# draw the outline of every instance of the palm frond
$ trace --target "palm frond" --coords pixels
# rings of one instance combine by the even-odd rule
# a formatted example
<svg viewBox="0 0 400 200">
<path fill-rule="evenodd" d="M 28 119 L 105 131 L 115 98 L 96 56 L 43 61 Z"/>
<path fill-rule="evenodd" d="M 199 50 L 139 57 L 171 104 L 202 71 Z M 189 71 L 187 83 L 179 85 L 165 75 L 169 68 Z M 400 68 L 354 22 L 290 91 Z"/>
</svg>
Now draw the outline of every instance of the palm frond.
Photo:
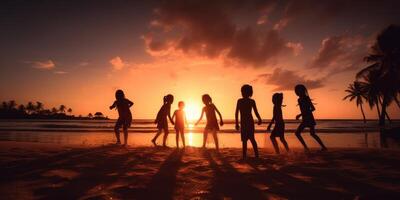
<svg viewBox="0 0 400 200">
<path fill-rule="evenodd" d="M 364 77 L 367 76 L 368 73 L 374 70 L 379 70 L 380 66 L 380 63 L 375 63 L 373 64 L 368 66 L 360 71 L 356 74 L 356 78 L 359 79 Z"/>
</svg>

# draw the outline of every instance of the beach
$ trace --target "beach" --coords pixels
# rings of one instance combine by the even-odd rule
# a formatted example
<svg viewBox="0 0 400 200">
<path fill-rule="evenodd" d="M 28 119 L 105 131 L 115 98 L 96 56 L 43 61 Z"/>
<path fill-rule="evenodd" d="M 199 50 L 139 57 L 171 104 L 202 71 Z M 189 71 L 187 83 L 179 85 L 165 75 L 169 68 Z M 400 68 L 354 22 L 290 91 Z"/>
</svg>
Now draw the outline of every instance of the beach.
<svg viewBox="0 0 400 200">
<path fill-rule="evenodd" d="M 0 191 L 3 199 L 396 199 L 400 198 L 400 152 L 396 150 L 355 148 L 334 148 L 322 153 L 316 149 L 307 154 L 297 147 L 292 152 L 275 155 L 271 149 L 260 148 L 260 159 L 255 159 L 250 148 L 248 160 L 241 160 L 241 148 L 223 148 L 218 152 L 214 149 L 205 149 L 190 147 L 183 149 L 155 147 L 142 147 L 111 145 L 86 146 L 82 145 L 66 145 L 24 142 L 2 141 L 0 145 L 1 175 Z"/>
</svg>

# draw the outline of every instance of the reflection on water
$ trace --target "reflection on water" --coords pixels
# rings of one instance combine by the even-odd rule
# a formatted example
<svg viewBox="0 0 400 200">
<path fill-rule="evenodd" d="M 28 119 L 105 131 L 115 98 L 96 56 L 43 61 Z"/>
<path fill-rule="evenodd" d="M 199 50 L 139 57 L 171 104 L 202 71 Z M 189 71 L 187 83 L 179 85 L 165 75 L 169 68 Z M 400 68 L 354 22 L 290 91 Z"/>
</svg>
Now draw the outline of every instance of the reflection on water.
<svg viewBox="0 0 400 200">
<path fill-rule="evenodd" d="M 58 120 L 0 120 L 0 141 L 11 141 L 32 142 L 83 145 L 96 145 L 107 144 L 115 142 L 113 128 L 115 121 L 111 120 L 98 121 L 94 120 L 70 120 L 66 121 Z M 333 148 L 337 147 L 352 148 L 390 148 L 399 149 L 399 141 L 390 137 L 382 137 L 376 127 L 377 121 L 369 121 L 365 128 L 361 121 L 349 120 L 319 120 L 317 127 L 317 133 L 328 147 Z M 151 146 L 151 140 L 156 130 L 154 123 L 150 120 L 136 120 L 129 131 L 129 144 L 136 146 Z M 234 126 L 233 121 L 227 120 L 226 124 L 222 127 L 218 135 L 221 148 L 233 147 L 240 148 L 241 146 L 240 134 L 234 130 Z M 190 124 L 185 135 L 186 142 L 188 146 L 201 147 L 203 140 L 203 132 L 204 124 L 194 126 Z M 287 142 L 291 148 L 303 148 L 293 133 L 299 122 L 292 120 L 287 120 L 287 127 L 285 135 Z M 273 148 L 269 137 L 270 133 L 266 133 L 266 126 L 265 124 L 257 128 L 256 139 L 260 148 Z M 303 134 L 306 143 L 311 147 L 319 148 L 319 146 L 306 131 Z M 172 132 L 168 138 L 167 144 L 172 147 L 175 146 L 175 134 Z M 215 148 L 213 137 L 208 137 L 207 148 Z M 392 126 L 399 126 L 399 121 L 393 121 Z M 158 142 L 160 145 L 162 136 Z"/>
<path fill-rule="evenodd" d="M 13 132 L 0 132 L 0 141 L 7 141 L 33 142 L 46 143 L 52 143 L 70 145 L 98 145 L 107 144 L 115 142 L 114 134 L 109 132 L 89 132 L 85 133 L 71 132 L 21 132 L 15 131 Z M 341 147 L 344 148 L 379 148 L 384 147 L 389 148 L 400 149 L 399 142 L 391 138 L 387 138 L 383 141 L 378 131 L 366 134 L 354 133 L 344 133 L 336 134 L 332 133 L 326 134 L 319 134 L 320 137 L 328 147 L 333 148 Z M 221 149 L 222 148 L 241 148 L 240 134 L 219 133 L 218 136 Z M 150 141 L 154 134 L 144 133 L 129 133 L 129 145 L 136 146 L 152 146 Z M 185 139 L 188 146 L 201 147 L 203 140 L 203 133 L 187 132 L 185 135 Z M 273 148 L 268 134 L 255 133 L 257 142 L 260 148 Z M 301 144 L 293 133 L 288 133 L 285 136 L 288 143 L 291 148 L 302 148 Z M 319 148 L 319 146 L 308 134 L 304 133 L 303 135 L 306 142 L 311 148 Z M 175 146 L 175 133 L 170 133 L 167 141 L 167 145 L 173 147 Z M 213 137 L 208 137 L 207 146 L 209 148 L 215 148 Z M 161 138 L 158 142 L 158 144 L 161 144 Z"/>
</svg>

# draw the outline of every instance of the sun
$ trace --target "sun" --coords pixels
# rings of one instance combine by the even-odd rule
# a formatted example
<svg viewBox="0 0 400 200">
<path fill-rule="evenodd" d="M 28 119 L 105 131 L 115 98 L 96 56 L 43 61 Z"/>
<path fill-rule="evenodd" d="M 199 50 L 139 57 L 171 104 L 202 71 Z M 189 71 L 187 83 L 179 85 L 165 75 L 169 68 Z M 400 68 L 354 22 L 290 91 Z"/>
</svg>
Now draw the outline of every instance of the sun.
<svg viewBox="0 0 400 200">
<path fill-rule="evenodd" d="M 192 122 L 196 121 L 200 117 L 201 111 L 201 105 L 198 103 L 191 102 L 187 102 L 185 106 L 185 111 L 186 117 L 188 121 Z"/>
</svg>

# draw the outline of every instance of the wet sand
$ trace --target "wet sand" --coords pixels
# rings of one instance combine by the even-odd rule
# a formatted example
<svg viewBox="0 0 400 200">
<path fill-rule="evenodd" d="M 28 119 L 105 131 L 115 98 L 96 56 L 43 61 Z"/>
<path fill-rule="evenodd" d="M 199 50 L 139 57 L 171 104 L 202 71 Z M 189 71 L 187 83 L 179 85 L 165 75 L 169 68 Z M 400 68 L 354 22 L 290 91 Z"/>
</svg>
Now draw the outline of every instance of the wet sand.
<svg viewBox="0 0 400 200">
<path fill-rule="evenodd" d="M 52 144 L 17 142 L 0 142 L 0 190 L 2 199 L 311 199 L 400 199 L 400 151 L 376 149 L 331 149 L 327 152 L 319 152 L 314 148 L 310 154 L 303 153 L 302 149 L 294 149 L 290 154 L 275 155 L 271 149 L 261 149 L 259 160 L 252 158 L 253 152 L 249 149 L 249 160 L 241 161 L 241 148 L 225 148 L 217 152 L 213 149 L 206 150 L 190 147 L 185 149 L 142 147 L 124 147 L 113 145 L 90 146 L 74 145 L 65 146 Z"/>
</svg>

